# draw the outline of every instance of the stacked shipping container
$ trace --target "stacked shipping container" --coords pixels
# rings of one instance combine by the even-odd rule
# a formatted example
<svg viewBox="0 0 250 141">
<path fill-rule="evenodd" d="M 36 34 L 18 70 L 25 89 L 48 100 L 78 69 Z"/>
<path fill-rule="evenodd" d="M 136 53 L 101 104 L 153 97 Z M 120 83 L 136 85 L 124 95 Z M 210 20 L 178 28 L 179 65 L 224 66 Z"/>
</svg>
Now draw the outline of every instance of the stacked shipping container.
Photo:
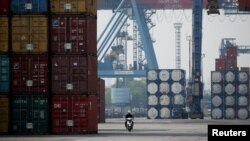
<svg viewBox="0 0 250 141">
<path fill-rule="evenodd" d="M 176 118 L 182 118 L 183 110 L 185 107 L 185 94 L 184 90 L 185 86 L 185 71 L 175 69 L 177 70 L 149 70 L 147 73 L 147 82 L 148 104 L 148 118 L 153 119 L 157 119 Z"/>
<path fill-rule="evenodd" d="M 237 63 L 237 57 L 238 53 L 237 51 L 237 47 L 228 47 L 226 53 L 226 55 L 224 56 L 220 56 L 220 58 L 215 59 L 215 70 L 218 71 L 232 70 L 234 71 L 238 70 Z"/>
<path fill-rule="evenodd" d="M 220 119 L 224 116 L 222 116 L 223 112 L 223 102 L 222 104 L 224 96 L 223 93 L 223 80 L 224 82 L 223 75 L 225 75 L 221 72 L 217 71 L 218 72 L 212 72 L 211 75 L 212 84 L 210 85 L 212 86 L 211 89 L 212 90 L 211 95 L 212 104 L 211 108 L 212 108 L 211 110 L 213 120 L 214 119 Z"/>
<path fill-rule="evenodd" d="M 80 133 L 97 133 L 98 102 L 97 93 L 97 84 L 96 29 L 96 0 L 19 0 L 1 0 L 0 3 L 0 96 L 0 133 L 6 133 L 9 131 L 8 126 L 10 124 L 10 131 L 14 134 L 49 134 L 50 115 L 53 115 L 51 119 L 54 124 L 52 126 L 52 132 L 57 134 Z M 9 119 L 9 102 L 10 104 L 10 110 L 13 114 Z M 100 88 L 104 88 L 104 84 L 102 81 Z M 48 10 L 49 5 L 51 6 L 51 14 Z M 9 89 L 10 77 L 11 76 L 11 87 Z M 100 96 L 105 92 L 101 90 Z M 50 106 L 53 112 L 50 114 Z"/>
<path fill-rule="evenodd" d="M 223 102 L 224 108 L 224 118 L 227 119 L 235 119 L 236 117 L 236 100 L 237 90 L 236 92 L 237 81 L 236 77 L 237 73 L 236 71 L 227 71 L 225 72 L 224 73 L 224 78 L 225 78 L 223 86 L 224 94 Z"/>
<path fill-rule="evenodd" d="M 9 0 L 1 0 L 0 3 L 0 15 L 8 15 L 9 9 Z"/>
<path fill-rule="evenodd" d="M 97 117 L 98 113 L 97 84 L 97 77 L 96 36 L 96 0 L 50 0 L 50 8 L 52 13 L 50 16 L 50 51 L 52 55 L 51 58 L 51 68 L 52 76 L 51 80 L 52 88 L 52 132 L 56 134 L 66 134 L 70 133 L 75 134 L 92 132 L 97 134 L 97 125 L 98 121 Z"/>
<path fill-rule="evenodd" d="M 249 117 L 249 71 L 241 71 L 238 73 L 238 77 L 235 79 L 238 79 L 238 84 L 237 91 L 238 89 L 237 96 L 237 118 L 240 119 L 248 119 Z"/>
<path fill-rule="evenodd" d="M 212 108 L 212 119 L 248 119 L 249 115 L 248 111 L 249 107 L 249 69 L 246 69 L 242 71 L 238 71 L 237 62 L 237 55 L 238 55 L 237 51 L 238 47 L 228 47 L 226 51 L 226 55 L 222 56 L 218 59 L 216 59 L 215 71 L 211 72 L 212 88 L 211 86 Z"/>
<path fill-rule="evenodd" d="M 98 113 L 99 111 L 98 122 L 101 123 L 105 123 L 105 82 L 104 80 L 99 78 L 97 83 L 98 83 L 97 87 L 98 101 L 99 105 L 98 106 Z"/>
<path fill-rule="evenodd" d="M 249 117 L 248 111 L 249 103 L 249 72 L 245 71 L 213 71 L 211 74 L 212 86 L 211 90 L 212 90 L 211 94 L 212 100 L 212 106 L 211 113 L 212 119 L 248 119 Z"/>
<path fill-rule="evenodd" d="M 11 112 L 13 113 L 11 119 L 11 130 L 13 134 L 49 134 L 49 121 L 48 123 L 49 115 L 49 89 L 48 91 L 49 83 L 49 67 L 48 44 L 48 0 L 37 0 L 33 1 L 27 0 L 10 0 L 11 24 L 11 79 L 12 77 L 11 86 Z"/>
<path fill-rule="evenodd" d="M 9 130 L 8 126 L 9 124 L 9 95 L 10 87 L 9 89 L 10 77 L 10 70 L 9 53 L 9 49 L 8 51 L 9 45 L 9 1 L 7 0 L 1 0 L 0 3 L 0 116 L 1 114 L 0 123 L 0 134 L 7 134 Z"/>
</svg>

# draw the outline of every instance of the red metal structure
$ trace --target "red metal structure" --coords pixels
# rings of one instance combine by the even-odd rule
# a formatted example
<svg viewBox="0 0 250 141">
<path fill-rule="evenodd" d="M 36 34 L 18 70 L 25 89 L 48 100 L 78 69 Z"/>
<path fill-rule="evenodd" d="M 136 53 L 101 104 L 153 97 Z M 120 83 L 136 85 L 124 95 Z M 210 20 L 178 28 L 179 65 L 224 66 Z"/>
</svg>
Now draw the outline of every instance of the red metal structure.
<svg viewBox="0 0 250 141">
<path fill-rule="evenodd" d="M 238 2 L 239 6 L 238 6 L 240 11 L 250 11 L 250 1 L 248 0 L 238 0 Z"/>
<path fill-rule="evenodd" d="M 192 9 L 192 6 L 193 0 L 137 0 L 137 3 L 142 6 L 146 8 L 153 9 Z M 117 8 L 121 0 L 97 0 L 97 8 L 100 9 L 113 9 Z M 207 3 L 208 2 L 204 1 L 204 7 L 206 7 Z"/>
<path fill-rule="evenodd" d="M 4 15 L 8 14 L 9 8 L 9 0 L 0 0 L 0 15 Z"/>
</svg>

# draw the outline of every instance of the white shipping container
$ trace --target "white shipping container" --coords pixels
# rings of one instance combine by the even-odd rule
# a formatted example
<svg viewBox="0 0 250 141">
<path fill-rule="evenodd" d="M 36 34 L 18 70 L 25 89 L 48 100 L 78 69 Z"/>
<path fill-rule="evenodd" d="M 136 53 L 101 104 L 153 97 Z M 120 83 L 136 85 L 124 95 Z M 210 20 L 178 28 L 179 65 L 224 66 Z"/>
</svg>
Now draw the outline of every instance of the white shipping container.
<svg viewBox="0 0 250 141">
<path fill-rule="evenodd" d="M 170 99 L 168 95 L 162 95 L 160 98 L 160 105 L 166 106 L 170 104 Z"/>
<path fill-rule="evenodd" d="M 157 72 L 155 70 L 151 70 L 149 71 L 148 72 L 148 78 L 147 79 L 151 81 L 155 81 L 157 78 Z"/>
<path fill-rule="evenodd" d="M 158 111 L 153 107 L 151 107 L 148 111 L 148 117 L 151 119 L 155 119 L 158 115 Z"/>
<path fill-rule="evenodd" d="M 240 108 L 237 113 L 238 119 L 247 119 L 249 115 L 247 114 L 249 114 L 247 109 L 243 108 Z"/>
<path fill-rule="evenodd" d="M 242 96 L 238 97 L 238 106 L 248 106 L 248 98 L 245 96 Z"/>
<path fill-rule="evenodd" d="M 163 82 L 160 84 L 160 88 L 159 88 L 161 93 L 169 93 L 170 89 L 169 88 L 169 84 L 167 82 Z"/>
<path fill-rule="evenodd" d="M 214 119 L 218 119 L 222 118 L 222 110 L 218 108 L 214 108 L 216 109 L 212 109 L 212 118 Z"/>
<path fill-rule="evenodd" d="M 158 88 L 157 84 L 153 82 L 152 82 L 148 84 L 147 88 L 149 93 L 151 94 L 155 94 L 157 92 Z"/>
<path fill-rule="evenodd" d="M 248 77 L 248 73 L 246 72 L 239 72 L 238 75 L 238 81 L 241 83 L 247 83 L 249 78 Z"/>
<path fill-rule="evenodd" d="M 246 84 L 239 84 L 238 87 L 238 93 L 242 95 L 244 95 L 248 94 L 248 85 Z"/>
<path fill-rule="evenodd" d="M 179 83 L 176 82 L 171 85 L 171 89 L 173 93 L 178 94 L 182 92 L 183 90 L 183 85 L 182 85 Z"/>
<path fill-rule="evenodd" d="M 148 105 L 153 106 L 157 105 L 158 103 L 158 98 L 154 95 L 150 95 L 148 98 Z"/>
<path fill-rule="evenodd" d="M 180 70 L 173 70 L 171 76 L 172 80 L 175 81 L 180 81 L 183 77 L 184 79 L 184 73 Z"/>
<path fill-rule="evenodd" d="M 215 94 L 221 94 L 222 92 L 222 86 L 219 84 L 213 84 L 212 87 L 212 93 Z"/>
<path fill-rule="evenodd" d="M 222 74 L 223 73 L 219 72 L 213 71 L 215 72 L 212 72 L 211 76 L 212 74 L 212 78 L 211 78 L 213 83 L 218 83 L 222 81 Z"/>
<path fill-rule="evenodd" d="M 227 95 L 232 95 L 235 91 L 235 86 L 232 84 L 227 84 L 225 87 L 225 91 Z"/>
<path fill-rule="evenodd" d="M 235 98 L 232 96 L 226 96 L 225 101 L 226 106 L 231 106 L 235 105 Z"/>
<path fill-rule="evenodd" d="M 235 110 L 232 108 L 226 108 L 225 112 L 225 116 L 227 119 L 231 119 L 235 118 Z"/>
<path fill-rule="evenodd" d="M 177 95 L 175 95 L 174 98 L 174 104 L 177 105 L 184 105 L 184 99 L 183 95 L 179 94 Z"/>
<path fill-rule="evenodd" d="M 163 107 L 160 111 L 160 117 L 163 118 L 170 118 L 171 115 L 170 112 L 169 108 L 164 107 L 164 109 Z"/>
<path fill-rule="evenodd" d="M 235 80 L 235 74 L 233 72 L 229 71 L 230 72 L 227 72 L 225 77 L 226 81 L 230 83 L 230 82 L 234 82 Z"/>
<path fill-rule="evenodd" d="M 218 96 L 214 96 L 212 99 L 212 104 L 217 107 L 221 105 L 222 103 L 222 98 Z"/>
<path fill-rule="evenodd" d="M 168 71 L 166 70 L 161 70 L 159 73 L 159 79 L 162 81 L 167 81 L 169 79 L 170 75 Z"/>
</svg>

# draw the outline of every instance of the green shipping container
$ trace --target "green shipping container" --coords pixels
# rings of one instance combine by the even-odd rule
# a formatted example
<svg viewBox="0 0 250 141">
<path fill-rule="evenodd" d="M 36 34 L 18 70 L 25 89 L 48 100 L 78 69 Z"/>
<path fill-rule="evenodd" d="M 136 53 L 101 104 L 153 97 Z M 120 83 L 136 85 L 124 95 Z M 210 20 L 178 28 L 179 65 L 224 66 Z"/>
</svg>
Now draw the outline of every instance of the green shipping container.
<svg viewBox="0 0 250 141">
<path fill-rule="evenodd" d="M 48 97 L 46 96 L 24 96 L 18 95 L 20 96 L 13 96 L 12 101 L 11 99 L 12 112 L 11 117 L 12 121 L 11 125 L 12 133 L 15 134 L 33 134 L 31 135 L 40 134 L 48 134 L 49 124 L 48 118 L 49 120 Z"/>
</svg>

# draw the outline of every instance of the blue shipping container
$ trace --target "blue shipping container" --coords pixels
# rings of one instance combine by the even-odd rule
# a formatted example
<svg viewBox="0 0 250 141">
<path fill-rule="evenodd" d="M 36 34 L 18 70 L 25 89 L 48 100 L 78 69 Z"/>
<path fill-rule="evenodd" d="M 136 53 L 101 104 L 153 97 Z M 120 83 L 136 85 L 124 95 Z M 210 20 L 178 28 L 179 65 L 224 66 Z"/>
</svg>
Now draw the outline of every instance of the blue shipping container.
<svg viewBox="0 0 250 141">
<path fill-rule="evenodd" d="M 9 63 L 9 57 L 5 55 L 1 55 L 0 58 L 0 93 L 8 93 L 9 91 L 9 76 L 10 72 Z"/>
<path fill-rule="evenodd" d="M 28 14 L 26 13 L 34 14 L 38 14 L 47 13 L 48 11 L 48 0 L 11 0 L 11 12 L 14 14 Z"/>
</svg>

